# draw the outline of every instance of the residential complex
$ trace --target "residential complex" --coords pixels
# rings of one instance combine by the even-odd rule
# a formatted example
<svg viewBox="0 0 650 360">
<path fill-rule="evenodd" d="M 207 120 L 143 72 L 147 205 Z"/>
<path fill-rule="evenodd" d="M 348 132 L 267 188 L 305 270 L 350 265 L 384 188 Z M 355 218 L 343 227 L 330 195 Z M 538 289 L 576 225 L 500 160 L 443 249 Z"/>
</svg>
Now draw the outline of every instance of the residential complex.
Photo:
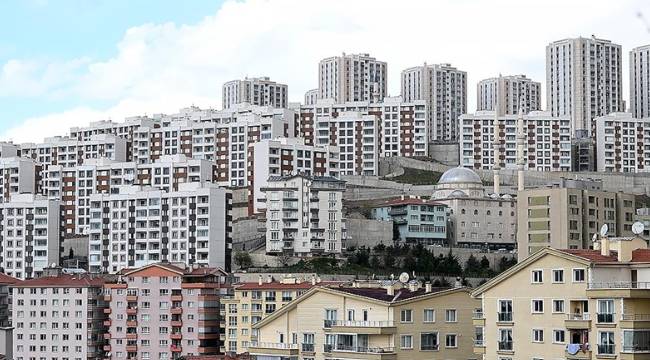
<svg viewBox="0 0 650 360">
<path fill-rule="evenodd" d="M 414 243 L 431 245 L 436 244 L 442 245 L 447 243 L 448 239 L 447 235 L 448 213 L 447 205 L 433 201 L 428 201 L 424 199 L 408 198 L 403 198 L 395 199 L 387 202 L 376 207 L 371 210 L 371 217 L 378 220 L 392 221 L 399 234 L 399 241 L 406 243 Z"/>
<path fill-rule="evenodd" d="M 90 122 L 88 126 L 82 127 L 72 127 L 69 133 L 69 137 L 80 141 L 89 141 L 93 136 L 97 135 L 106 134 L 115 136 L 126 139 L 128 142 L 132 141 L 134 132 L 140 127 L 155 127 L 160 126 L 160 119 L 163 115 L 159 114 L 151 117 L 145 116 L 136 116 L 126 117 L 123 122 L 115 122 L 111 120 L 105 120 Z"/>
<path fill-rule="evenodd" d="M 629 85 L 630 97 L 629 102 L 630 112 L 634 118 L 650 118 L 650 45 L 644 45 L 631 50 L 629 54 Z"/>
<path fill-rule="evenodd" d="M 38 187 L 38 182 L 40 174 L 40 166 L 34 160 L 18 157 L 0 157 L 0 201 L 8 201 L 12 195 L 27 193 L 36 194 Z"/>
<path fill-rule="evenodd" d="M 342 56 L 336 56 L 323 59 L 319 63 L 318 86 L 318 99 L 332 99 L 338 103 L 353 101 L 370 101 L 374 98 L 382 99 L 387 96 L 387 66 L 386 62 L 379 61 L 368 54 L 347 54 L 343 53 Z"/>
<path fill-rule="evenodd" d="M 156 188 L 137 186 L 127 186 L 119 188 L 119 192 L 108 194 L 94 194 L 90 196 L 89 257 L 89 271 L 94 272 L 107 272 L 114 273 L 125 268 L 141 267 L 153 263 L 164 261 L 189 265 L 198 264 L 203 266 L 216 267 L 229 271 L 232 240 L 231 195 L 229 191 L 213 184 L 197 183 L 179 184 L 178 191 L 164 191 Z"/>
<path fill-rule="evenodd" d="M 593 244 L 594 250 L 558 249 L 546 247 L 523 259 L 516 265 L 473 291 L 472 295 L 482 301 L 482 312 L 477 314 L 475 324 L 483 327 L 482 338 L 475 348 L 477 354 L 482 354 L 483 359 L 603 359 L 607 358 L 628 359 L 646 358 L 648 352 L 647 329 L 648 283 L 647 272 L 650 255 L 646 240 L 636 237 L 612 238 L 602 237 Z"/>
<path fill-rule="evenodd" d="M 553 117 L 547 112 L 534 111 L 522 116 L 525 130 L 524 152 L 525 162 L 525 169 L 541 171 L 571 171 L 572 166 L 570 117 L 565 116 Z M 495 158 L 494 153 L 495 115 L 494 111 L 480 111 L 474 114 L 466 114 L 459 117 L 461 136 L 459 141 L 460 161 L 462 166 L 478 169 L 493 169 Z M 498 125 L 498 140 L 500 144 L 498 157 L 500 161 L 499 167 L 503 169 L 517 169 L 517 153 L 518 115 L 503 115 L 496 117 Z"/>
<path fill-rule="evenodd" d="M 106 158 L 117 161 L 126 161 L 128 157 L 128 148 L 126 139 L 109 134 L 96 134 L 85 140 L 79 140 L 67 137 L 59 137 L 47 138 L 41 143 L 26 143 L 20 144 L 20 156 L 30 158 L 36 161 L 45 168 L 51 165 L 59 165 L 63 167 L 73 167 L 84 164 L 87 160 L 93 159 Z"/>
<path fill-rule="evenodd" d="M 103 299 L 107 304 L 104 337 L 106 341 L 104 357 L 113 359 L 177 359 L 184 355 L 204 355 L 220 353 L 221 324 L 219 316 L 220 296 L 227 295 L 230 284 L 227 274 L 220 269 L 201 267 L 184 268 L 167 263 L 157 263 L 138 268 L 121 271 L 117 282 L 104 284 Z"/>
<path fill-rule="evenodd" d="M 402 98 L 407 102 L 418 100 L 424 100 L 428 108 L 428 142 L 454 142 L 458 140 L 458 117 L 467 112 L 467 73 L 457 69 L 449 64 L 425 65 L 413 67 L 402 71 L 401 80 Z"/>
<path fill-rule="evenodd" d="M 246 78 L 242 80 L 234 80 L 224 83 L 222 89 L 222 103 L 223 109 L 230 109 L 234 104 L 247 103 L 259 106 L 269 106 L 279 108 L 286 108 L 288 104 L 288 86 L 284 84 L 280 84 L 270 80 L 268 77 L 261 77 L 259 78 Z"/>
<path fill-rule="evenodd" d="M 541 249 L 548 246 L 561 249 L 589 249 L 593 237 L 605 223 L 608 227 L 608 234 L 615 236 L 630 236 L 634 220 L 635 206 L 635 196 L 629 193 L 602 191 L 602 182 L 587 180 L 562 179 L 545 187 L 524 190 L 517 193 L 518 208 L 518 231 L 517 236 L 519 261 Z"/>
<path fill-rule="evenodd" d="M 319 94 L 319 89 L 311 89 L 306 92 L 304 96 L 304 100 L 303 104 L 306 105 L 313 105 L 317 102 Z"/>
<path fill-rule="evenodd" d="M 511 76 L 502 76 L 481 80 L 477 85 L 477 111 L 494 111 L 497 104 L 499 108 L 497 109 L 499 115 L 517 115 L 519 112 L 519 107 L 523 104 L 525 114 L 534 111 L 542 110 L 541 99 L 541 84 L 530 79 L 523 75 L 513 75 Z"/>
<path fill-rule="evenodd" d="M 384 284 L 355 283 L 351 286 L 314 287 L 298 298 L 253 325 L 258 340 L 249 343 L 248 351 L 259 358 L 275 359 L 304 357 L 321 360 L 333 358 L 342 359 L 418 359 L 445 358 L 462 359 L 475 358 L 473 351 L 473 336 L 476 331 L 471 319 L 474 311 L 480 307 L 480 302 L 470 298 L 467 288 L 433 288 L 429 283 L 422 287 L 419 281 L 413 280 L 407 284 L 388 281 Z"/>
<path fill-rule="evenodd" d="M 312 177 L 304 175 L 294 175 L 290 176 L 271 176 L 262 190 L 265 194 L 266 210 L 266 253 L 287 253 L 297 256 L 304 256 L 322 254 L 338 254 L 342 253 L 343 222 L 342 199 L 345 188 L 345 182 L 332 177 Z"/>
<path fill-rule="evenodd" d="M 629 113 L 612 113 L 605 116 L 599 117 L 594 120 L 596 124 L 596 169 L 600 172 L 623 172 L 627 173 L 646 172 L 650 171 L 650 118 L 643 119 L 634 117 Z"/>
<path fill-rule="evenodd" d="M 550 43 L 546 48 L 546 97 L 547 105 L 546 110 L 551 112 L 551 116 L 568 116 L 571 120 L 571 133 L 577 130 L 587 130 L 594 134 L 594 118 L 614 112 L 625 111 L 622 96 L 622 47 L 607 40 L 592 38 L 573 38 L 560 40 Z"/>
</svg>

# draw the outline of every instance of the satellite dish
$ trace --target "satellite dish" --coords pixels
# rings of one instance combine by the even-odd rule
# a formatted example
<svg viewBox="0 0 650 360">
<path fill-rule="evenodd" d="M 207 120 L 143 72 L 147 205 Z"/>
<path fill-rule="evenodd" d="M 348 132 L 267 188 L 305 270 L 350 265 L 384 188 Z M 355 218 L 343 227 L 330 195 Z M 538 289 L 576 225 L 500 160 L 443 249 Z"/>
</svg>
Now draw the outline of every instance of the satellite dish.
<svg viewBox="0 0 650 360">
<path fill-rule="evenodd" d="M 598 234 L 594 233 L 592 237 L 592 242 L 595 242 L 593 243 L 597 242 L 598 238 Z"/>
<path fill-rule="evenodd" d="M 636 221 L 632 226 L 632 232 L 637 235 L 638 235 L 642 234 L 645 229 L 644 223 Z"/>
<path fill-rule="evenodd" d="M 406 283 L 408 282 L 410 278 L 408 273 L 404 272 L 402 273 L 401 273 L 399 277 L 399 281 L 402 283 Z"/>
<path fill-rule="evenodd" d="M 607 224 L 603 224 L 600 230 L 600 235 L 604 237 L 605 236 L 607 236 L 608 230 L 608 226 Z"/>
</svg>

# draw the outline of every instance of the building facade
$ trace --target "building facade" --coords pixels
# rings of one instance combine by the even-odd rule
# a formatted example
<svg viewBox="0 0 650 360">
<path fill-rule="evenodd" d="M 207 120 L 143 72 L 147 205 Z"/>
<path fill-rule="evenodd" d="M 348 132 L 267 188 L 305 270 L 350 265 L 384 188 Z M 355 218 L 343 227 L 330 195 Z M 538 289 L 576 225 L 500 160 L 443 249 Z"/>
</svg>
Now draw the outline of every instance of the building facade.
<svg viewBox="0 0 650 360">
<path fill-rule="evenodd" d="M 418 100 L 424 100 L 428 108 L 429 121 L 428 136 L 430 142 L 454 142 L 458 140 L 458 117 L 467 112 L 467 73 L 457 69 L 449 64 L 425 65 L 411 68 L 402 71 L 401 78 L 402 98 L 407 102 Z"/>
<path fill-rule="evenodd" d="M 319 89 L 311 89 L 306 92 L 304 96 L 304 105 L 315 105 L 318 99 L 319 93 Z"/>
<path fill-rule="evenodd" d="M 371 101 L 375 98 L 382 99 L 387 96 L 387 63 L 376 59 L 368 54 L 347 54 L 343 53 L 342 56 L 336 56 L 323 59 L 319 63 L 319 91 L 318 98 L 323 99 L 332 99 L 338 103 L 353 101 Z"/>
<path fill-rule="evenodd" d="M 288 103 L 288 86 L 285 84 L 281 84 L 271 81 L 269 77 L 261 77 L 259 78 L 246 78 L 242 80 L 234 80 L 224 83 L 222 89 L 222 101 L 223 109 L 227 109 L 237 104 L 244 103 L 260 106 L 270 106 L 278 108 L 286 108 Z"/>
<path fill-rule="evenodd" d="M 0 157 L 0 189 L 1 193 L 0 198 L 3 201 L 7 201 L 14 195 L 27 193 L 34 194 L 38 193 L 39 188 L 38 185 L 41 167 L 34 160 L 17 157 Z"/>
<path fill-rule="evenodd" d="M 634 118 L 650 118 L 650 44 L 632 49 L 629 54 L 629 64 L 630 98 L 629 102 L 630 112 Z"/>
<path fill-rule="evenodd" d="M 550 113 L 534 111 L 523 116 L 525 131 L 525 139 L 524 156 L 526 160 L 525 169 L 541 171 L 571 171 L 572 164 L 570 119 L 566 116 L 558 117 L 552 117 Z M 474 114 L 465 114 L 460 117 L 461 134 L 459 146 L 461 165 L 470 168 L 488 170 L 494 167 L 494 124 L 495 120 L 494 111 L 481 111 Z M 517 169 L 517 115 L 498 116 L 498 139 L 502 145 L 499 148 L 500 169 Z"/>
<path fill-rule="evenodd" d="M 596 168 L 598 172 L 619 172 L 627 173 L 646 172 L 650 171 L 650 118 L 643 119 L 634 117 L 629 113 L 612 113 L 605 116 L 599 117 L 594 120 L 596 124 Z"/>
<path fill-rule="evenodd" d="M 572 133 L 577 130 L 588 130 L 593 137 L 594 129 L 593 119 L 613 112 L 625 111 L 622 96 L 622 61 L 621 46 L 608 40 L 592 38 L 581 38 L 564 39 L 550 43 L 546 48 L 546 89 L 547 111 L 550 111 L 552 116 L 569 116 L 572 122 Z"/>
<path fill-rule="evenodd" d="M 371 218 L 379 220 L 392 221 L 399 234 L 399 241 L 406 243 L 413 243 L 429 245 L 438 244 L 446 244 L 448 240 L 447 238 L 448 212 L 447 205 L 433 201 L 412 198 L 406 199 L 402 198 L 389 201 L 376 207 L 371 210 Z"/>
<path fill-rule="evenodd" d="M 128 155 L 128 148 L 126 139 L 109 134 L 99 134 L 95 135 L 91 135 L 89 139 L 83 140 L 79 140 L 75 138 L 63 137 L 57 137 L 47 138 L 41 143 L 26 143 L 20 144 L 20 156 L 30 158 L 34 160 L 45 168 L 51 165 L 59 165 L 63 167 L 73 167 L 84 164 L 88 160 L 94 159 L 107 158 L 116 161 L 127 161 Z"/>
<path fill-rule="evenodd" d="M 530 79 L 523 75 L 513 75 L 511 76 L 500 76 L 479 81 L 477 85 L 477 111 L 494 111 L 497 103 L 499 107 L 498 112 L 501 115 L 515 115 L 519 114 L 519 108 L 523 103 L 525 115 L 532 111 L 537 111 L 541 110 L 541 84 Z"/>
</svg>

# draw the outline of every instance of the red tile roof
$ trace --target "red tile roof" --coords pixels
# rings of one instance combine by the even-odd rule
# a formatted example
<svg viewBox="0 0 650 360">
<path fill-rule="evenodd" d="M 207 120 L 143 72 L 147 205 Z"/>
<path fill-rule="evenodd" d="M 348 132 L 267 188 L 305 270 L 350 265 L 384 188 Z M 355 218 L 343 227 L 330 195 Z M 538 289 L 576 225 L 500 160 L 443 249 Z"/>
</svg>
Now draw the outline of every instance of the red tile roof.
<svg viewBox="0 0 650 360">
<path fill-rule="evenodd" d="M 330 281 L 317 283 L 316 285 L 312 285 L 311 281 L 307 280 L 300 283 L 290 284 L 284 284 L 280 282 L 276 281 L 269 283 L 264 281 L 261 285 L 257 282 L 246 282 L 233 285 L 236 290 L 276 290 L 305 289 L 309 289 L 315 286 L 324 286 L 337 285 L 342 283 L 340 282 Z"/>
<path fill-rule="evenodd" d="M 2 273 L 0 273 L 0 284 L 16 284 L 22 282 L 21 280 Z"/>
<path fill-rule="evenodd" d="M 650 262 L 650 249 L 637 249 L 632 252 L 632 262 Z"/>
<path fill-rule="evenodd" d="M 65 274 L 53 277 L 44 277 L 27 280 L 18 283 L 13 286 L 17 287 L 100 287 L 106 282 L 102 277 L 84 274 L 78 275 Z"/>
<path fill-rule="evenodd" d="M 601 254 L 600 250 L 582 249 L 561 249 L 560 251 L 583 258 L 592 262 L 600 263 L 605 262 L 614 262 L 618 261 L 617 256 L 617 252 L 611 251 L 609 256 L 605 256 Z"/>
<path fill-rule="evenodd" d="M 386 288 L 361 288 L 339 287 L 333 289 L 340 291 L 377 300 L 388 302 L 394 302 L 408 299 L 427 294 L 426 289 L 425 288 L 421 288 L 415 291 L 411 291 L 407 288 L 399 289 L 395 289 L 394 295 L 388 295 Z M 432 288 L 431 293 L 435 293 L 451 289 L 450 287 L 435 287 L 437 288 Z"/>
</svg>

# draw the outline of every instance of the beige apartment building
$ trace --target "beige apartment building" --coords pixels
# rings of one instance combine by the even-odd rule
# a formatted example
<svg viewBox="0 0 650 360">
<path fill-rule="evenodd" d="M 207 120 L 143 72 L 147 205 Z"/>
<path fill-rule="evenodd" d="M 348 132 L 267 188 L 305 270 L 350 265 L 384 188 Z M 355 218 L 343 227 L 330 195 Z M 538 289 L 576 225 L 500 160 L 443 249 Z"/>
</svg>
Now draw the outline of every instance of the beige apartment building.
<svg viewBox="0 0 650 360">
<path fill-rule="evenodd" d="M 371 359 L 375 360 L 418 359 L 476 359 L 473 349 L 473 337 L 476 331 L 471 319 L 473 313 L 480 303 L 470 297 L 467 288 L 433 288 L 428 283 L 423 289 L 417 281 L 412 281 L 407 284 L 388 282 L 379 286 L 355 283 L 350 287 L 315 287 L 302 296 L 254 325 L 252 330 L 257 332 L 257 340 L 250 343 L 249 352 L 254 358 L 270 360 L 289 359 Z"/>
<path fill-rule="evenodd" d="M 475 290 L 472 295 L 481 300 L 483 312 L 476 315 L 475 325 L 484 327 L 482 341 L 476 342 L 475 353 L 483 355 L 484 360 L 535 359 L 648 359 L 650 355 L 650 252 L 646 240 L 638 237 L 604 238 L 594 243 L 596 250 L 580 250 L 544 248 Z"/>
<path fill-rule="evenodd" d="M 632 236 L 631 228 L 634 221 L 635 201 L 634 195 L 617 192 L 609 192 L 602 190 L 602 183 L 596 181 L 562 179 L 545 187 L 519 191 L 517 198 L 518 225 L 517 227 L 518 257 L 520 261 L 535 252 L 544 247 L 575 249 L 589 249 L 593 235 L 597 233 L 604 223 L 608 225 L 608 235 L 615 236 Z"/>
</svg>

